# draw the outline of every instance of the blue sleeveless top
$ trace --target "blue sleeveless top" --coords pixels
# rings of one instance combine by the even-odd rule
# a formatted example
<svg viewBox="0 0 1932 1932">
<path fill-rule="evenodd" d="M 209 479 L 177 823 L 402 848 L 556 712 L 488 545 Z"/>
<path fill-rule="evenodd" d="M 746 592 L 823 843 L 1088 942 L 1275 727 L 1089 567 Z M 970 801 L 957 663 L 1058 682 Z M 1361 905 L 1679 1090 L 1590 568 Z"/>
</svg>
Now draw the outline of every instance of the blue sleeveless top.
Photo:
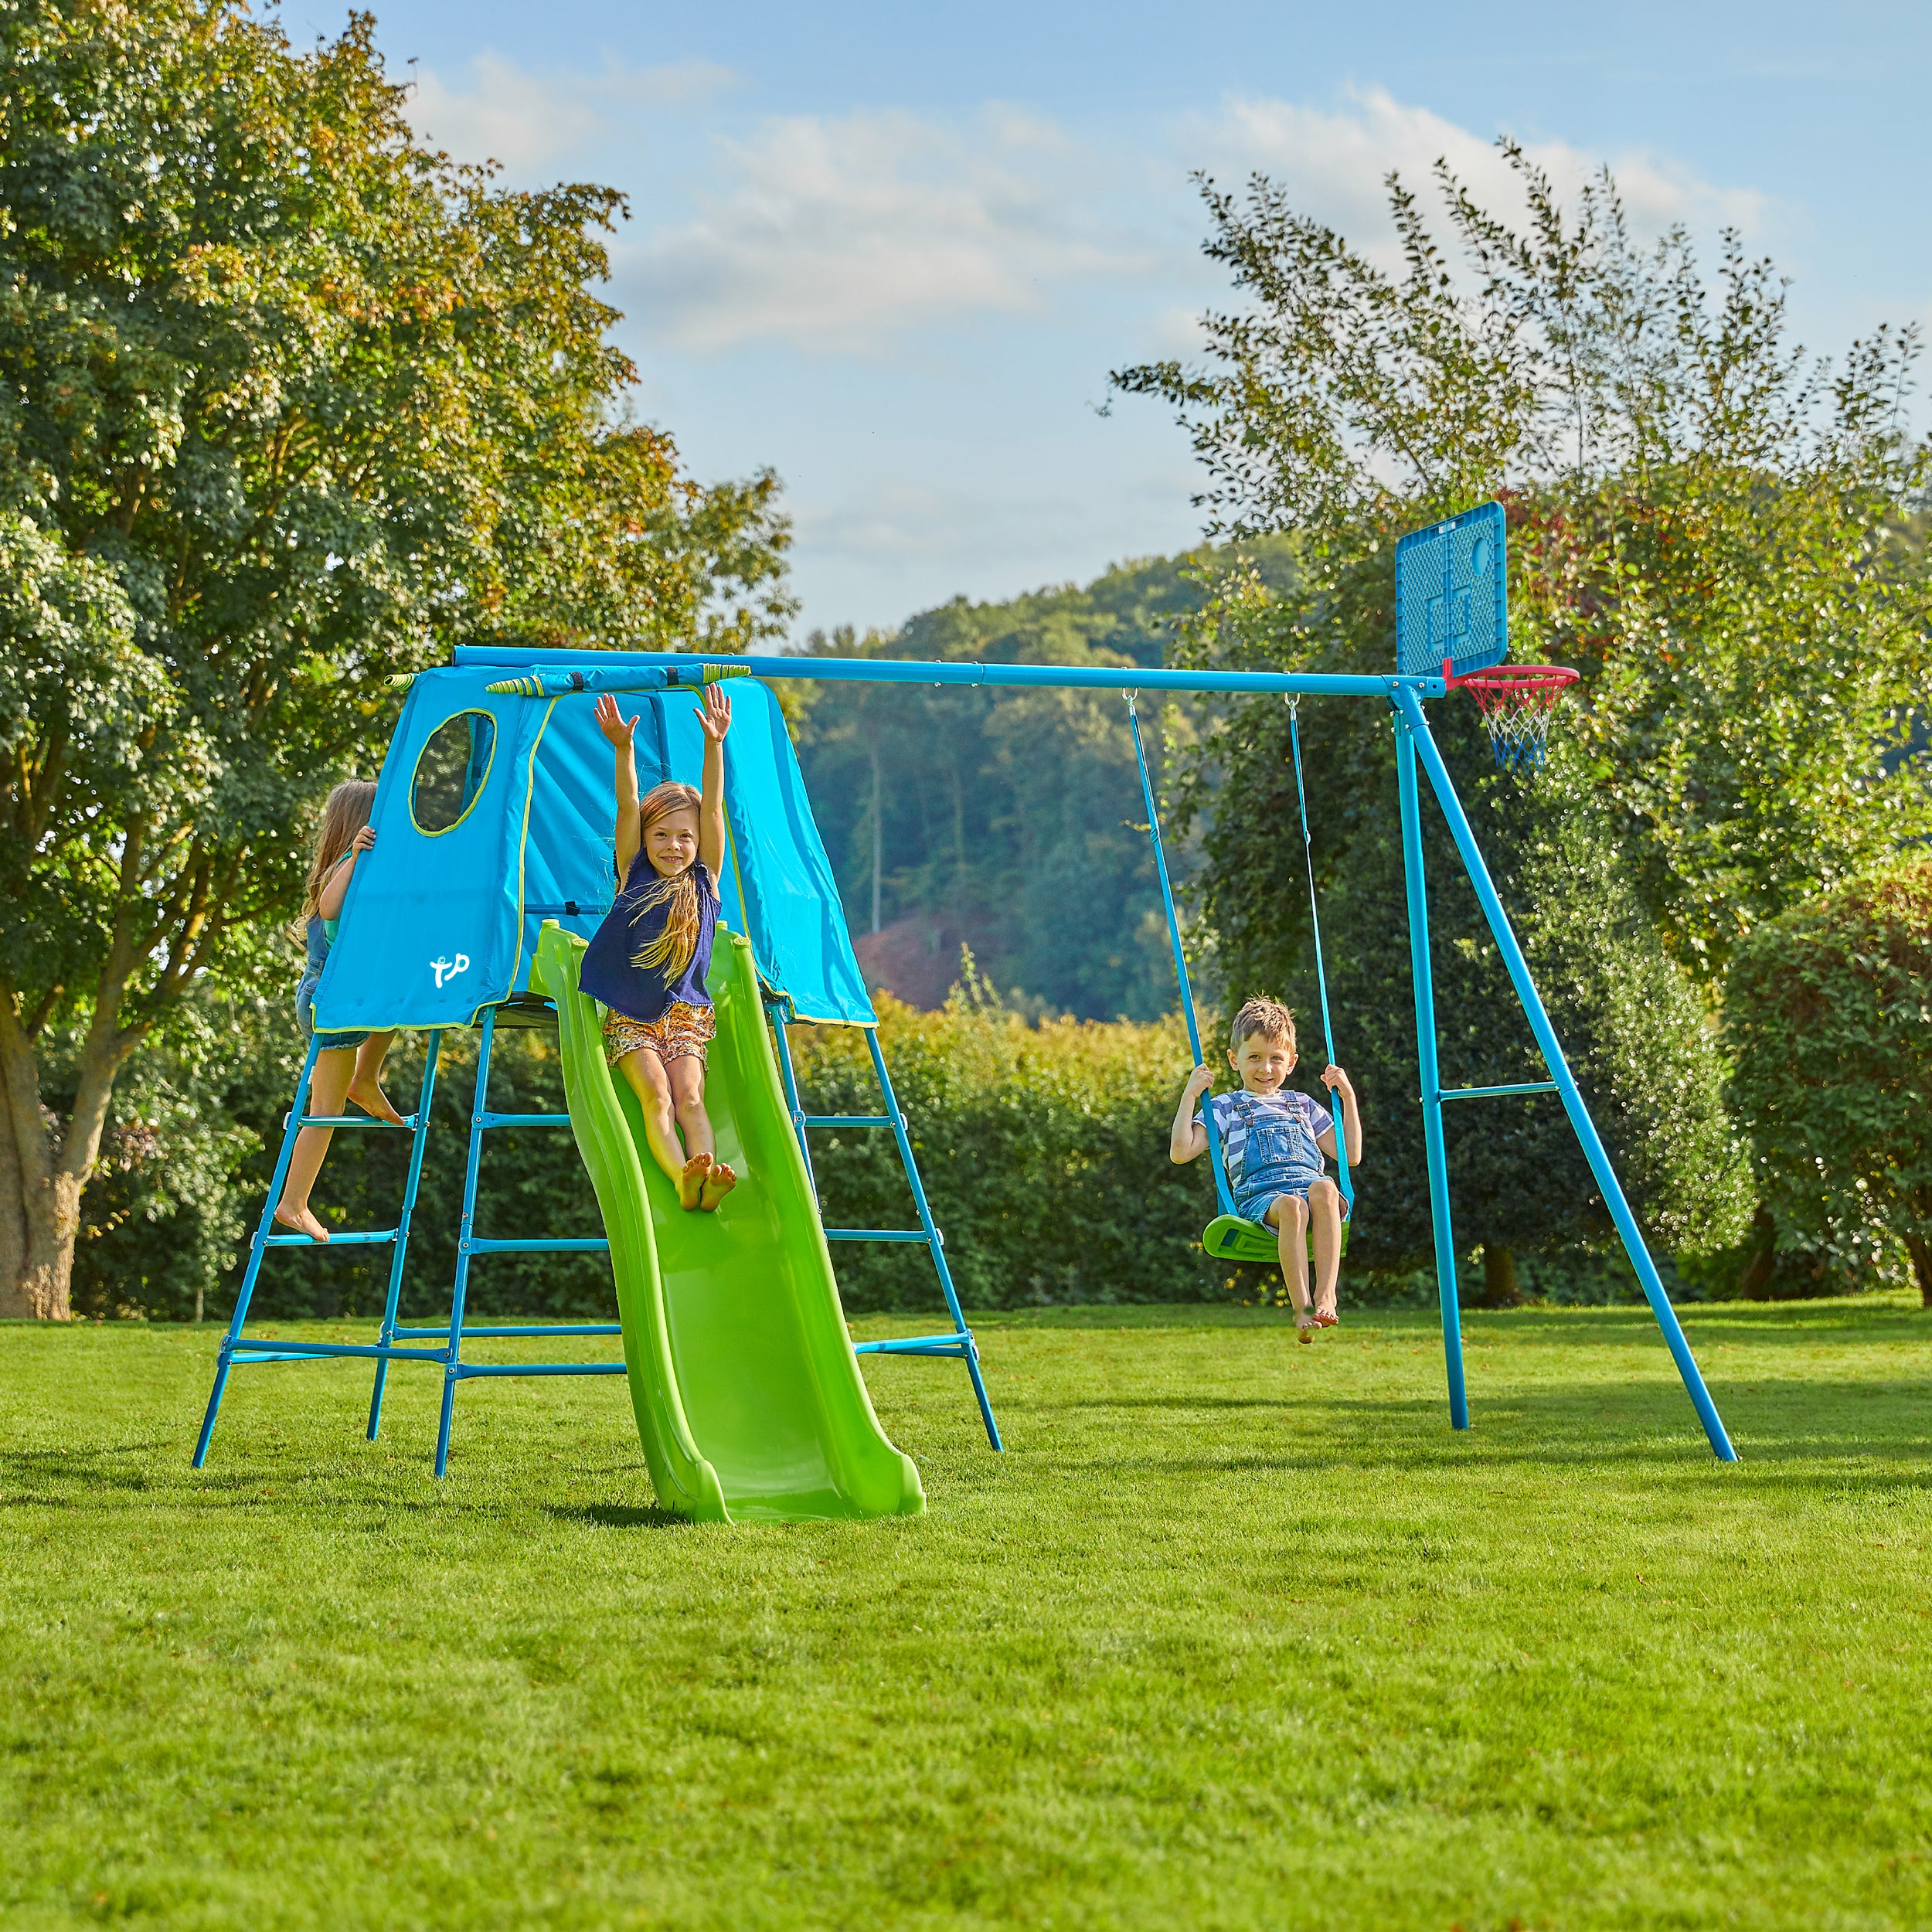
<svg viewBox="0 0 1932 1932">
<path fill-rule="evenodd" d="M 699 934 L 693 955 L 674 978 L 665 979 L 666 968 L 640 968 L 632 958 L 663 930 L 668 908 L 662 904 L 638 910 L 637 902 L 659 876 L 641 849 L 634 857 L 623 889 L 588 945 L 579 978 L 580 989 L 622 1015 L 645 1022 L 658 1020 L 673 1002 L 702 1008 L 712 1005 L 705 984 L 721 903 L 712 875 L 701 861 L 691 869 L 699 900 Z"/>
</svg>

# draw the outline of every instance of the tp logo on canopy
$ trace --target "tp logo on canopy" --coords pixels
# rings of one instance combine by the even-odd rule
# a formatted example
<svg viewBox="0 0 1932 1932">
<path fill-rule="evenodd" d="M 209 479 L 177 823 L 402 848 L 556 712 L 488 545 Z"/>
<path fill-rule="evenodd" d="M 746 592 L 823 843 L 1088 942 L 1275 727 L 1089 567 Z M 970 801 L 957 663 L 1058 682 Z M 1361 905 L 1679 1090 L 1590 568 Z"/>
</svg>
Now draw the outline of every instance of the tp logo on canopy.
<svg viewBox="0 0 1932 1932">
<path fill-rule="evenodd" d="M 439 957 L 430 961 L 430 965 L 435 975 L 437 988 L 440 990 L 447 979 L 468 971 L 471 962 L 468 956 L 458 951 L 453 960 Z"/>
</svg>

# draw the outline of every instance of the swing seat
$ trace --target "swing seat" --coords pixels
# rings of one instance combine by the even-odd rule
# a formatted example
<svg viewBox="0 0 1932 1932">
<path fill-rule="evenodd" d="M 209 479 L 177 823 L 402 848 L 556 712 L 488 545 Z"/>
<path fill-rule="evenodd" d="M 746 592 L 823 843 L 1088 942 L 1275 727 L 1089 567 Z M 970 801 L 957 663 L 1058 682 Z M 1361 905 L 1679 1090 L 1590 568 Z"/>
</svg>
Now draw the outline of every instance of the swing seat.
<svg viewBox="0 0 1932 1932">
<path fill-rule="evenodd" d="M 1205 1252 L 1213 1259 L 1240 1263 L 1273 1264 L 1279 1259 L 1278 1240 L 1274 1230 L 1228 1213 L 1216 1216 L 1204 1231 L 1200 1241 Z M 1345 1257 L 1352 1226 L 1352 1216 L 1344 1216 L 1342 1231 L 1342 1252 Z"/>
</svg>

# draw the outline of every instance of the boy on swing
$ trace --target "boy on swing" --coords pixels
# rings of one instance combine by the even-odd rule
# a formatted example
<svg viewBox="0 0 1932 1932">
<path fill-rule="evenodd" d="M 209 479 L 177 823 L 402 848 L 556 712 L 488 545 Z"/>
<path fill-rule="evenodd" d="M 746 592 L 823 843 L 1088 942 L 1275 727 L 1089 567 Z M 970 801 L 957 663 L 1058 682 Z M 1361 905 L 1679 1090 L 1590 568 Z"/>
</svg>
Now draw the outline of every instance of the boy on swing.
<svg viewBox="0 0 1932 1932">
<path fill-rule="evenodd" d="M 1281 1270 L 1292 1302 L 1299 1340 L 1308 1342 L 1315 1328 L 1335 1325 L 1343 1207 L 1340 1189 L 1325 1170 L 1322 1156 L 1337 1151 L 1332 1116 L 1309 1095 L 1284 1087 L 1297 1061 L 1297 1037 L 1292 1013 L 1281 1002 L 1265 997 L 1248 999 L 1234 1019 L 1227 1059 L 1242 1082 L 1240 1090 L 1209 1100 L 1237 1216 L 1276 1231 Z M 1176 1165 L 1192 1162 L 1208 1148 L 1206 1126 L 1195 1107 L 1214 1077 L 1204 1064 L 1189 1075 L 1172 1128 L 1169 1156 Z M 1349 1165 L 1361 1162 L 1362 1136 L 1356 1097 L 1345 1072 L 1331 1063 L 1321 1075 L 1321 1083 L 1341 1100 Z M 1311 1307 L 1308 1246 L 1311 1234 L 1317 1279 Z"/>
</svg>

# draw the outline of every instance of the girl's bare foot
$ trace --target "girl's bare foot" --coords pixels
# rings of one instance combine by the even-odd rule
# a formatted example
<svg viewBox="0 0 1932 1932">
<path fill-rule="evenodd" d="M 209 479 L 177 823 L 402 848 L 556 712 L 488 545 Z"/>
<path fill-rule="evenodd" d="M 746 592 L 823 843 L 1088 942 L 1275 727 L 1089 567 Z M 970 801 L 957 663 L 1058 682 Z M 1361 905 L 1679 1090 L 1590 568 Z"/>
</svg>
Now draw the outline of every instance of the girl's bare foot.
<svg viewBox="0 0 1932 1932">
<path fill-rule="evenodd" d="M 304 1234 L 315 1242 L 326 1243 L 330 1237 L 326 1230 L 305 1204 L 299 1207 L 292 1207 L 285 1202 L 277 1206 L 273 1219 L 281 1226 Z"/>
<path fill-rule="evenodd" d="M 1298 1311 L 1294 1317 L 1298 1342 L 1304 1344 L 1312 1343 L 1318 1318 L 1311 1311 Z"/>
<path fill-rule="evenodd" d="M 691 1156 L 685 1164 L 678 1179 L 677 1188 L 680 1206 L 687 1211 L 697 1209 L 701 1205 L 700 1197 L 713 1165 L 713 1157 L 708 1153 L 700 1152 Z"/>
<path fill-rule="evenodd" d="M 404 1125 L 404 1117 L 399 1113 L 375 1080 L 352 1082 L 346 1091 L 346 1099 L 352 1100 L 373 1117 L 393 1124 Z"/>
<path fill-rule="evenodd" d="M 718 1163 L 713 1166 L 705 1181 L 699 1206 L 706 1212 L 715 1212 L 724 1197 L 736 1186 L 737 1177 L 730 1165 Z"/>
</svg>

